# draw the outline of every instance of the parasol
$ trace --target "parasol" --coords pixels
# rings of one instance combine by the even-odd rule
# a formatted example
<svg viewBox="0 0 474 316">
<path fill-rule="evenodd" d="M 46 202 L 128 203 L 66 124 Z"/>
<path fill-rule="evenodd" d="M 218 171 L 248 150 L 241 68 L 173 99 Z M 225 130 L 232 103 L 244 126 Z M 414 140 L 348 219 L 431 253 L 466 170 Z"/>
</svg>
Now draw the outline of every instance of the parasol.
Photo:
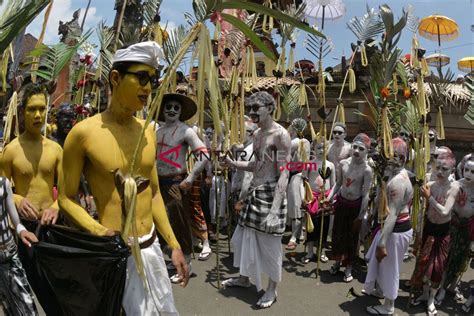
<svg viewBox="0 0 474 316">
<path fill-rule="evenodd" d="M 324 22 L 326 18 L 332 20 L 337 19 L 343 16 L 346 12 L 346 8 L 342 0 L 305 0 L 306 4 L 305 15 L 311 18 L 322 19 L 322 30 L 324 30 Z"/>
<path fill-rule="evenodd" d="M 461 59 L 460 59 L 457 64 L 458 64 L 458 69 L 464 72 L 468 72 L 467 73 L 473 72 L 474 68 L 474 57 L 465 57 Z"/>
<path fill-rule="evenodd" d="M 438 46 L 441 46 L 441 41 L 448 41 L 453 40 L 457 38 L 459 34 L 459 27 L 455 21 L 445 16 L 437 15 L 432 15 L 421 19 L 418 28 L 419 34 L 423 37 L 434 41 L 438 41 Z"/>
<path fill-rule="evenodd" d="M 426 57 L 426 60 L 427 64 L 433 67 L 440 67 L 448 65 L 450 62 L 450 57 L 446 55 L 438 53 L 434 53 Z"/>
</svg>

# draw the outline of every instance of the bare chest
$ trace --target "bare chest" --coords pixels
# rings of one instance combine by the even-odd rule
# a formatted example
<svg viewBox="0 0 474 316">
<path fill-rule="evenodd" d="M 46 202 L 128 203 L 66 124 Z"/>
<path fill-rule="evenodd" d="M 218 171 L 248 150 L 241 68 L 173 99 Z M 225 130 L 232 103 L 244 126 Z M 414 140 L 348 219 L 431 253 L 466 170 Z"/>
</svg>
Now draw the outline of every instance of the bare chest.
<svg viewBox="0 0 474 316">
<path fill-rule="evenodd" d="M 18 153 L 13 160 L 13 172 L 15 176 L 28 177 L 34 177 L 39 175 L 43 176 L 54 175 L 58 161 L 57 156 L 54 151 L 50 150 L 47 148 L 39 148 L 39 150 L 30 148 L 30 149 L 23 151 L 18 152 Z"/>
</svg>

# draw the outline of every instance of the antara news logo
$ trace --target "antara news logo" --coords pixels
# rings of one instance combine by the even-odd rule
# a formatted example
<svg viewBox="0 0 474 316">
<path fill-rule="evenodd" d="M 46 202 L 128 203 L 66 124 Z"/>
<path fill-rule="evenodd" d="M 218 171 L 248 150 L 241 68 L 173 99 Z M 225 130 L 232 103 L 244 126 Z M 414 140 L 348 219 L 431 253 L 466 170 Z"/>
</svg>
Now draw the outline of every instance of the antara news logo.
<svg viewBox="0 0 474 316">
<path fill-rule="evenodd" d="M 211 161 L 215 158 L 222 162 L 228 158 L 233 161 L 264 161 L 277 163 L 280 162 L 284 162 L 280 167 L 280 171 L 284 171 L 285 169 L 291 172 L 300 172 L 304 170 L 311 171 L 317 171 L 318 169 L 317 163 L 313 162 L 304 162 L 298 161 L 296 152 L 292 157 L 291 161 L 287 162 L 283 151 L 274 151 L 260 155 L 253 151 L 250 153 L 244 150 L 229 151 L 217 150 L 210 152 L 206 150 L 200 150 L 196 152 L 189 152 L 185 158 L 185 162 L 192 158 L 196 161 Z M 182 147 L 182 145 L 180 144 L 165 151 L 158 154 L 157 159 L 178 169 L 182 169 L 182 164 L 178 163 Z M 311 154 L 309 158 L 312 160 L 314 156 Z"/>
</svg>

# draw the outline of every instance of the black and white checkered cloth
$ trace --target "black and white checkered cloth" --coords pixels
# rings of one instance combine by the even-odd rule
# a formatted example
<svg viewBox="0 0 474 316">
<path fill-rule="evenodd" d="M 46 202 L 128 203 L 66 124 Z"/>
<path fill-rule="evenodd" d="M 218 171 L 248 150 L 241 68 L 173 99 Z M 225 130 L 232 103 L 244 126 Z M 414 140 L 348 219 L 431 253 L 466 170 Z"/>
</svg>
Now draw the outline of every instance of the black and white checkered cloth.
<svg viewBox="0 0 474 316">
<path fill-rule="evenodd" d="M 269 233 L 265 228 L 264 222 L 270 212 L 273 202 L 277 182 L 268 183 L 268 182 L 259 186 L 250 188 L 246 201 L 246 205 L 240 213 L 238 224 L 242 226 L 248 227 L 264 233 Z M 276 228 L 272 231 L 271 235 L 282 235 L 285 231 L 287 207 L 286 206 L 286 196 L 282 201 L 278 218 L 279 220 Z"/>
</svg>

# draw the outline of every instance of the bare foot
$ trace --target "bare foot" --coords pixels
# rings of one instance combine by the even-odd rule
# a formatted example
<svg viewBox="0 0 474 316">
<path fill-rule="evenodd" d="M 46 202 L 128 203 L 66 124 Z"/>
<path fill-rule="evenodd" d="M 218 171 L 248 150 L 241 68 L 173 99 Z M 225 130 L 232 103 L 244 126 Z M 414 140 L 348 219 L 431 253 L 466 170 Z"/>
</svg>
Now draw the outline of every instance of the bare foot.
<svg viewBox="0 0 474 316">
<path fill-rule="evenodd" d="M 256 305 L 259 308 L 263 309 L 271 307 L 276 301 L 277 299 L 277 292 L 275 291 L 266 291 L 264 295 L 259 299 Z"/>
<path fill-rule="evenodd" d="M 243 276 L 236 278 L 231 278 L 223 281 L 222 284 L 223 287 L 235 287 L 248 288 L 252 285 L 247 277 L 241 277 Z"/>
</svg>

